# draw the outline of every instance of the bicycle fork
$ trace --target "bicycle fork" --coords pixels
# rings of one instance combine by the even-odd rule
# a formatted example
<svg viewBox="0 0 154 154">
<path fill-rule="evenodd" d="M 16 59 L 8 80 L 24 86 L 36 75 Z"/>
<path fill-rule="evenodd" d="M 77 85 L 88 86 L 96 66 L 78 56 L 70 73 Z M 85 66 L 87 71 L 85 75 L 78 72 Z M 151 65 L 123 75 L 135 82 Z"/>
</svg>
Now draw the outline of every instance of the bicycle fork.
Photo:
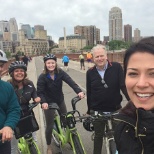
<svg viewBox="0 0 154 154">
<path fill-rule="evenodd" d="M 110 151 L 110 141 L 113 140 L 114 142 L 114 138 L 113 135 L 111 131 L 112 131 L 112 122 L 109 118 L 107 121 L 107 125 L 104 127 L 106 127 L 105 130 L 107 133 L 106 133 L 104 138 L 105 140 L 106 150 L 107 154 L 111 154 Z"/>
</svg>

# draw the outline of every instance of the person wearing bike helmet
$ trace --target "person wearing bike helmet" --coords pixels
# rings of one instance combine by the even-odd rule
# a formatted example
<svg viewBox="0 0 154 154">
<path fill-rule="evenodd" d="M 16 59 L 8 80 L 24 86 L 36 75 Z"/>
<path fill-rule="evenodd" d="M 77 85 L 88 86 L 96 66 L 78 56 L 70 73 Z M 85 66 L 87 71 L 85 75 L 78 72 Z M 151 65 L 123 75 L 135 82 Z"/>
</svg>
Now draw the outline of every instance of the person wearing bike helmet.
<svg viewBox="0 0 154 154">
<path fill-rule="evenodd" d="M 10 140 L 12 139 L 13 135 L 13 131 L 20 118 L 20 108 L 18 100 L 13 88 L 12 85 L 11 85 L 7 82 L 2 81 L 0 77 L 0 137 L 1 135 L 2 139 L 2 141 L 0 138 L 0 154 L 11 154 L 11 147 Z M 0 76 L 1 76 L 2 73 L 4 68 L 5 63 L 8 61 L 6 57 L 6 55 L 1 49 L 0 51 Z"/>
<path fill-rule="evenodd" d="M 52 154 L 51 142 L 53 123 L 54 125 L 54 115 L 55 111 L 51 109 L 48 109 L 48 104 L 53 102 L 57 103 L 60 109 L 60 112 L 63 114 L 67 112 L 65 103 L 64 101 L 64 97 L 62 89 L 62 85 L 63 81 L 65 82 L 77 93 L 80 98 L 84 98 L 84 94 L 77 84 L 76 84 L 68 74 L 57 66 L 57 59 L 55 55 L 52 54 L 48 54 L 44 56 L 44 72 L 39 76 L 37 84 L 37 92 L 39 97 L 40 95 L 41 99 L 41 106 L 44 111 L 46 122 L 46 129 L 45 134 L 47 146 L 47 154 Z"/>
<path fill-rule="evenodd" d="M 35 88 L 33 82 L 28 79 L 27 76 L 27 67 L 25 63 L 21 61 L 14 61 L 16 62 L 12 62 L 9 67 L 9 72 L 11 79 L 8 80 L 8 82 L 10 82 L 14 88 L 15 91 L 19 101 L 20 107 L 21 105 L 22 112 L 21 117 L 23 117 L 27 115 L 29 103 L 32 98 L 34 102 L 39 103 L 40 101 L 40 97 L 37 96 L 37 93 Z M 16 137 L 14 137 L 11 143 L 12 153 L 13 154 L 16 152 L 17 148 L 17 142 L 15 138 Z M 36 139 L 36 135 L 34 132 L 33 135 L 34 139 Z"/>
<path fill-rule="evenodd" d="M 115 132 L 115 141 L 117 146 L 118 154 L 154 154 L 154 37 L 147 37 L 134 44 L 127 49 L 124 58 L 124 71 L 126 87 L 131 101 L 128 102 L 125 107 L 121 109 L 120 113 L 114 118 L 118 123 Z"/>
</svg>

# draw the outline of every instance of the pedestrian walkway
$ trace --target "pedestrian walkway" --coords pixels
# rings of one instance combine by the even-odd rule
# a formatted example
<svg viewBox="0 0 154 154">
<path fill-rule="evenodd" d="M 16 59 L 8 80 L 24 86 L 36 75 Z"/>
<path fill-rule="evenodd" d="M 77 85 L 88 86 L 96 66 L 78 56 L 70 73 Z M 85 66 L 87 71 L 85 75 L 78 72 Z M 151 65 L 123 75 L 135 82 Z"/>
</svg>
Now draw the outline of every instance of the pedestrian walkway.
<svg viewBox="0 0 154 154">
<path fill-rule="evenodd" d="M 88 69 L 88 63 L 85 61 L 84 65 L 85 63 L 85 70 L 81 70 L 80 67 L 80 63 L 81 62 L 77 61 L 70 60 L 68 66 L 69 68 L 82 72 L 82 73 L 86 73 L 86 72 Z M 60 67 L 62 64 L 62 69 L 63 67 L 62 59 L 57 59 L 57 61 Z M 91 67 L 95 64 L 91 63 Z"/>
</svg>

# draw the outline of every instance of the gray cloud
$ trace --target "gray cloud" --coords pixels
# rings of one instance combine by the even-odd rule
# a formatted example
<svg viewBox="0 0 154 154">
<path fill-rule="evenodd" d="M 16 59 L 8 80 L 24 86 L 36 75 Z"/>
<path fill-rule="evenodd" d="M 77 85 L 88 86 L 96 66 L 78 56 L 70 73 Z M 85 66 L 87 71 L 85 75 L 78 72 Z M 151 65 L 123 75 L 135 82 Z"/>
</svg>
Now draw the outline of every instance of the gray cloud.
<svg viewBox="0 0 154 154">
<path fill-rule="evenodd" d="M 33 28 L 34 25 L 40 24 L 44 26 L 48 33 L 49 36 L 50 34 L 57 43 L 59 37 L 63 36 L 63 27 L 66 27 L 66 31 L 67 35 L 74 34 L 74 26 L 79 25 L 94 25 L 101 30 L 101 41 L 103 38 L 103 36 L 108 35 L 108 20 L 109 12 L 112 7 L 116 6 L 122 9 L 123 17 L 123 24 L 132 24 L 133 30 L 136 28 L 140 28 L 142 36 L 147 36 L 154 35 L 154 28 L 153 23 L 154 19 L 153 12 L 154 1 L 152 0 L 145 1 L 135 0 L 132 1 L 128 0 L 122 1 L 124 0 L 113 0 L 107 1 L 99 0 L 93 1 L 95 0 L 56 0 L 58 1 L 52 0 L 23 0 L 25 1 L 17 0 L 5 0 L 5 2 L 1 2 L 0 16 L 0 20 L 8 20 L 13 17 L 15 17 L 19 26 L 20 23 L 26 24 L 30 24 Z"/>
</svg>

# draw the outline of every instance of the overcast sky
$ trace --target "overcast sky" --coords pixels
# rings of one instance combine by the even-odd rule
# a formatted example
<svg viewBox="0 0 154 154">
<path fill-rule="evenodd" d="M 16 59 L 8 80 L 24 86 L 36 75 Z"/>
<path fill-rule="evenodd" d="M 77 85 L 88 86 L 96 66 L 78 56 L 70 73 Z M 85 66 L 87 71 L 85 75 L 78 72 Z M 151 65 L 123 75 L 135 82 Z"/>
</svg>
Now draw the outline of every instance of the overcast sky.
<svg viewBox="0 0 154 154">
<path fill-rule="evenodd" d="M 13 17 L 15 17 L 18 24 L 22 23 L 24 24 L 28 24 L 32 27 L 35 25 L 44 25 L 45 30 L 47 30 L 47 35 L 52 36 L 53 40 L 58 43 L 58 39 L 64 35 L 63 28 L 64 26 L 66 29 L 66 35 L 74 34 L 74 27 L 78 25 L 82 25 L 86 26 L 93 25 L 100 29 L 101 35 L 101 40 L 103 40 L 103 36 L 109 36 L 108 27 L 109 12 L 114 5 L 122 10 L 123 21 L 123 25 L 128 24 L 132 25 L 132 29 L 138 28 L 141 32 L 141 36 L 150 36 L 154 35 L 154 0 L 146 0 L 148 1 L 140 0 L 4 0 L 0 0 L 1 4 L 0 11 L 0 20 L 8 20 Z"/>
</svg>

